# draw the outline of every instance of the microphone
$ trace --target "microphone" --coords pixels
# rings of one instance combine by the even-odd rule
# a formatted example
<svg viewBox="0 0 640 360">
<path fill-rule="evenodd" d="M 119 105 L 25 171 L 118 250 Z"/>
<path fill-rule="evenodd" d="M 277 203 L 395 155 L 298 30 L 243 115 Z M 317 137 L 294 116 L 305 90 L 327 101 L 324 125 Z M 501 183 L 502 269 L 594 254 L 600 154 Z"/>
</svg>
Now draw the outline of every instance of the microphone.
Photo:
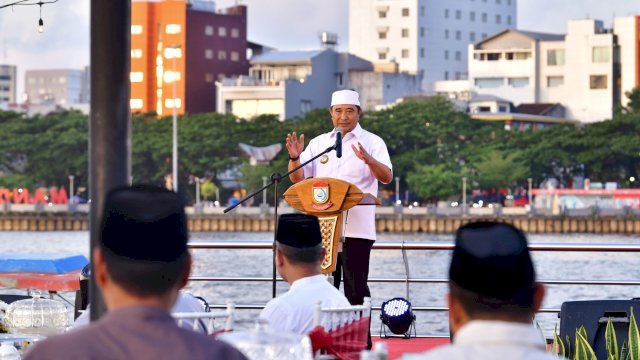
<svg viewBox="0 0 640 360">
<path fill-rule="evenodd" d="M 341 158 L 342 154 L 342 139 L 343 133 L 341 128 L 337 128 L 336 133 L 336 141 L 335 146 L 336 156 L 337 158 Z"/>
</svg>

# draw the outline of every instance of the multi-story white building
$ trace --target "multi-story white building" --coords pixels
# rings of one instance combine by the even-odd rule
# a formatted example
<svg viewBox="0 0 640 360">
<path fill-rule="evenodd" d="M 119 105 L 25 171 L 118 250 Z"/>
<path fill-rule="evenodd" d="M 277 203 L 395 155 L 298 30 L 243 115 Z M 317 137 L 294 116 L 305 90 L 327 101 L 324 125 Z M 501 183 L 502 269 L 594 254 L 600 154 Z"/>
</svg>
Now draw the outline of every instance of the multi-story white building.
<svg viewBox="0 0 640 360">
<path fill-rule="evenodd" d="M 616 107 L 626 103 L 624 94 L 640 84 L 639 58 L 640 16 L 614 19 L 614 29 L 605 29 L 601 21 L 590 19 L 569 21 L 567 35 L 552 35 L 524 31 L 506 30 L 477 43 L 469 46 L 469 85 L 472 92 L 501 97 L 517 105 L 523 103 L 560 103 L 566 110 L 565 116 L 585 122 L 593 122 L 611 118 Z"/>
<path fill-rule="evenodd" d="M 15 65 L 0 65 L 0 104 L 16 103 L 16 92 L 17 76 L 16 78 L 17 71 Z"/>
<path fill-rule="evenodd" d="M 84 72 L 89 70 L 87 66 L 84 70 L 65 69 L 27 70 L 25 76 L 25 91 L 27 103 L 35 105 L 57 105 L 64 106 L 89 102 L 90 97 L 88 80 L 90 78 Z"/>
<path fill-rule="evenodd" d="M 467 58 L 468 44 L 476 42 L 504 29 L 517 27 L 517 0 L 349 0 L 349 52 L 375 63 L 394 61 L 398 63 L 401 72 L 422 75 L 422 91 L 433 92 L 433 82 L 441 80 L 464 80 L 468 78 L 467 67 Z"/>
</svg>

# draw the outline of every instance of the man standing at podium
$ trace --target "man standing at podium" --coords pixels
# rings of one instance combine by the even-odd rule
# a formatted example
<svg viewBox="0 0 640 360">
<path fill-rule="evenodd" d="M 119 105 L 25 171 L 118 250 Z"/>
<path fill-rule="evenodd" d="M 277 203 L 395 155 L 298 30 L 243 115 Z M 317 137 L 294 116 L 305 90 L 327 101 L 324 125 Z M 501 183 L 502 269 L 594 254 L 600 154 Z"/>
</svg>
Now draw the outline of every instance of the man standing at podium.
<svg viewBox="0 0 640 360">
<path fill-rule="evenodd" d="M 330 113 L 334 129 L 311 140 L 305 150 L 304 135 L 297 136 L 296 131 L 286 135 L 286 145 L 290 159 L 288 167 L 290 170 L 334 145 L 339 128 L 342 132 L 342 156 L 338 157 L 336 151 L 331 151 L 290 175 L 290 179 L 295 183 L 310 177 L 328 177 L 340 179 L 352 183 L 365 193 L 377 196 L 378 190 L 378 181 L 386 184 L 392 181 L 392 166 L 386 145 L 380 137 L 363 129 L 359 123 L 361 110 L 358 93 L 352 90 L 339 90 L 332 94 Z M 345 295 L 352 305 L 362 304 L 365 297 L 369 297 L 370 293 L 367 283 L 371 248 L 376 239 L 375 218 L 375 205 L 359 205 L 349 210 L 346 216 L 345 243 L 338 259 L 336 271 L 334 275 L 336 288 L 340 283 L 340 267 L 343 267 Z"/>
</svg>

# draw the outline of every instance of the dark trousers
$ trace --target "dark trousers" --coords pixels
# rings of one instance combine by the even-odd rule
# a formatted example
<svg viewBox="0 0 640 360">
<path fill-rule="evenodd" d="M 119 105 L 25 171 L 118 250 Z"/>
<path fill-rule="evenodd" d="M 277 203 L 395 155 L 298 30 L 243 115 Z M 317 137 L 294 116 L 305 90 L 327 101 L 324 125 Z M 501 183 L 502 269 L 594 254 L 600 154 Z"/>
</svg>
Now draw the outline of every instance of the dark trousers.
<svg viewBox="0 0 640 360">
<path fill-rule="evenodd" d="M 333 274 L 334 282 L 334 286 L 339 289 L 342 277 L 344 277 L 344 292 L 346 297 L 352 305 L 361 305 L 364 301 L 364 297 L 370 297 L 371 295 L 367 284 L 368 278 L 370 254 L 374 241 L 366 239 L 347 237 L 343 246 L 342 251 L 337 258 L 336 269 Z M 368 348 L 371 349 L 371 338 L 369 331 L 368 342 Z"/>
</svg>

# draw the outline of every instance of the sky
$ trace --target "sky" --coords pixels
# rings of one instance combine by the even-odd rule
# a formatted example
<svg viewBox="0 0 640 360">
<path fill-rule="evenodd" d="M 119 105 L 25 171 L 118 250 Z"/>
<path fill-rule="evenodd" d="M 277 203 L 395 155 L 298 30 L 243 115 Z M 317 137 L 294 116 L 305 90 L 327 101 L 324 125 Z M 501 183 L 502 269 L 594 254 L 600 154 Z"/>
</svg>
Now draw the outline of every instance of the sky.
<svg viewBox="0 0 640 360">
<path fill-rule="evenodd" d="M 39 13 L 38 6 L 17 6 L 0 9 L 0 64 L 18 65 L 18 93 L 22 92 L 25 70 L 34 69 L 72 68 L 80 69 L 89 64 L 89 28 L 90 0 L 59 0 L 55 3 L 43 5 L 42 10 L 45 31 L 41 34 L 37 32 Z M 224 8 L 238 3 L 248 6 L 248 40 L 280 49 L 309 49 L 319 47 L 318 32 L 327 31 L 338 33 L 338 49 L 345 52 L 348 48 L 348 0 L 216 0 L 216 8 Z M 518 29 L 552 33 L 565 33 L 567 21 L 571 19 L 590 18 L 603 20 L 606 27 L 610 27 L 613 17 L 640 15 L 640 0 L 518 0 Z M 1 6 L 16 0 L 0 0 Z M 440 1 L 460 2 L 468 0 L 442 0 Z"/>
</svg>

